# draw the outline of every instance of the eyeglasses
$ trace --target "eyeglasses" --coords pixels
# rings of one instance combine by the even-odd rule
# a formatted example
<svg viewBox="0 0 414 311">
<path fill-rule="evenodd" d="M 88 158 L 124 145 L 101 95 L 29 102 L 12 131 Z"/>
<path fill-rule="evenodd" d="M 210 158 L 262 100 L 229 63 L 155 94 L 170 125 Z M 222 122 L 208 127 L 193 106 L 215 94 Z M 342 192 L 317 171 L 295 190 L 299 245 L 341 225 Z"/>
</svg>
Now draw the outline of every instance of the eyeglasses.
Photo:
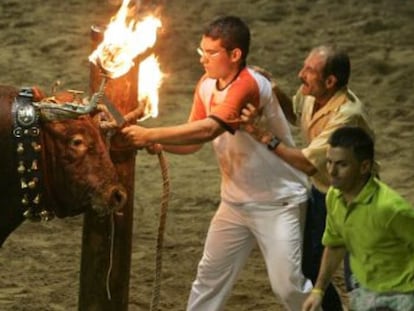
<svg viewBox="0 0 414 311">
<path fill-rule="evenodd" d="M 201 56 L 199 57 L 205 57 L 206 59 L 210 59 L 215 57 L 218 56 L 221 51 L 225 50 L 227 49 L 223 49 L 216 51 L 206 51 L 204 50 L 200 47 L 198 47 L 197 49 L 197 53 Z"/>
</svg>

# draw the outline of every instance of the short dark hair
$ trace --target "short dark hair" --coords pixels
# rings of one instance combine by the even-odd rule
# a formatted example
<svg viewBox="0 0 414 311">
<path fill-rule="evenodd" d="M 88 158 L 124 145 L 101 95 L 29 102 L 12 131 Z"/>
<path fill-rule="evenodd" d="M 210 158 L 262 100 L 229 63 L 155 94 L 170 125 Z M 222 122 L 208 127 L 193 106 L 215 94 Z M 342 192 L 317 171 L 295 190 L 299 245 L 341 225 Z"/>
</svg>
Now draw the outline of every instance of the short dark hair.
<svg viewBox="0 0 414 311">
<path fill-rule="evenodd" d="M 212 21 L 206 25 L 203 34 L 204 36 L 209 37 L 215 40 L 220 39 L 224 48 L 229 51 L 239 47 L 242 53 L 242 59 L 245 66 L 250 46 L 250 31 L 248 26 L 238 17 L 229 15 L 230 16 L 221 16 L 216 18 Z"/>
<path fill-rule="evenodd" d="M 328 142 L 331 147 L 338 147 L 342 148 L 351 149 L 359 162 L 366 160 L 374 161 L 374 140 L 365 130 L 360 127 L 348 126 L 337 128 L 330 137 Z"/>
<path fill-rule="evenodd" d="M 331 45 L 323 45 L 313 49 L 312 52 L 317 52 L 322 53 L 326 55 L 326 62 L 322 72 L 325 79 L 330 75 L 336 76 L 337 82 L 336 87 L 341 88 L 348 84 L 351 71 L 350 59 L 348 54 L 344 50 L 340 49 L 335 46 Z"/>
</svg>

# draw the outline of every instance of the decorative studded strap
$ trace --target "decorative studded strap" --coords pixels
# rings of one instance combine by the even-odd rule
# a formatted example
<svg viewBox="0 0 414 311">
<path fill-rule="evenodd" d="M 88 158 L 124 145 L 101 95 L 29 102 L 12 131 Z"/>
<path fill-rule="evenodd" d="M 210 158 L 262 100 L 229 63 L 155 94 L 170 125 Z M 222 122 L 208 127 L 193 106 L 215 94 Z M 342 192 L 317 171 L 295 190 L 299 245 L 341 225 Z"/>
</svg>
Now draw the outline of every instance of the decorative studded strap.
<svg viewBox="0 0 414 311">
<path fill-rule="evenodd" d="M 15 149 L 17 161 L 17 171 L 20 183 L 20 190 L 21 206 L 25 217 L 33 221 L 48 220 L 54 217 L 54 214 L 42 208 L 41 202 L 43 190 L 43 185 L 41 165 L 42 155 L 41 135 L 41 130 L 39 122 L 39 109 L 33 105 L 33 93 L 31 88 L 22 88 L 15 99 L 12 106 L 12 112 L 13 126 L 12 133 L 15 143 Z"/>
</svg>

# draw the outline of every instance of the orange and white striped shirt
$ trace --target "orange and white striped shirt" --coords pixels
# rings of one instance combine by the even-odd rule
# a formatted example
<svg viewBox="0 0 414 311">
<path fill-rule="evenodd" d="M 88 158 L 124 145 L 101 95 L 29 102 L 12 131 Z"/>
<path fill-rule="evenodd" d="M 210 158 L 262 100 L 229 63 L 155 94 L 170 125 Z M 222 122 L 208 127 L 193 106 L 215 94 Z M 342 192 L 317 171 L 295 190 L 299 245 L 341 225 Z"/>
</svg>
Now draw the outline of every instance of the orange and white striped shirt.
<svg viewBox="0 0 414 311">
<path fill-rule="evenodd" d="M 197 84 L 191 113 L 189 118 L 189 122 L 211 117 L 222 125 L 227 131 L 213 140 L 213 146 L 217 156 L 222 176 L 221 189 L 222 199 L 234 204 L 240 204 L 262 202 L 280 204 L 291 202 L 299 203 L 307 200 L 307 179 L 305 175 L 291 166 L 268 150 L 266 145 L 259 143 L 247 133 L 239 129 L 239 118 L 242 109 L 248 102 L 263 109 L 262 121 L 268 129 L 286 144 L 293 146 L 294 142 L 288 124 L 276 98 L 273 93 L 270 81 L 261 74 L 250 68 L 244 68 L 233 82 L 223 90 L 217 90 L 215 80 L 204 75 Z"/>
</svg>

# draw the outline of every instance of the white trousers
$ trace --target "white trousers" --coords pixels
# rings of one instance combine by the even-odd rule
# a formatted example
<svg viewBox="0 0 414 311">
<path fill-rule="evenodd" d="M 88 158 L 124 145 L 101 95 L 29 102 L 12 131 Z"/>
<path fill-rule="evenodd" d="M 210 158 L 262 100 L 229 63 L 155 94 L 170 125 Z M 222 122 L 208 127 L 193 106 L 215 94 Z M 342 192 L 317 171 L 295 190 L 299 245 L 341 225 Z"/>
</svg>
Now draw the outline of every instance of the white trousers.
<svg viewBox="0 0 414 311">
<path fill-rule="evenodd" d="M 264 259 L 273 292 L 281 299 L 287 310 L 298 311 L 312 288 L 312 283 L 303 276 L 301 267 L 302 253 L 302 237 L 306 207 L 306 202 L 299 205 L 288 204 L 281 206 L 268 206 L 258 205 L 245 207 L 233 206 L 222 201 L 211 222 L 206 239 L 202 258 L 199 264 L 196 278 L 192 285 L 187 307 L 187 311 L 216 311 L 223 310 L 225 303 L 240 272 L 253 248 L 257 242 Z"/>
</svg>

